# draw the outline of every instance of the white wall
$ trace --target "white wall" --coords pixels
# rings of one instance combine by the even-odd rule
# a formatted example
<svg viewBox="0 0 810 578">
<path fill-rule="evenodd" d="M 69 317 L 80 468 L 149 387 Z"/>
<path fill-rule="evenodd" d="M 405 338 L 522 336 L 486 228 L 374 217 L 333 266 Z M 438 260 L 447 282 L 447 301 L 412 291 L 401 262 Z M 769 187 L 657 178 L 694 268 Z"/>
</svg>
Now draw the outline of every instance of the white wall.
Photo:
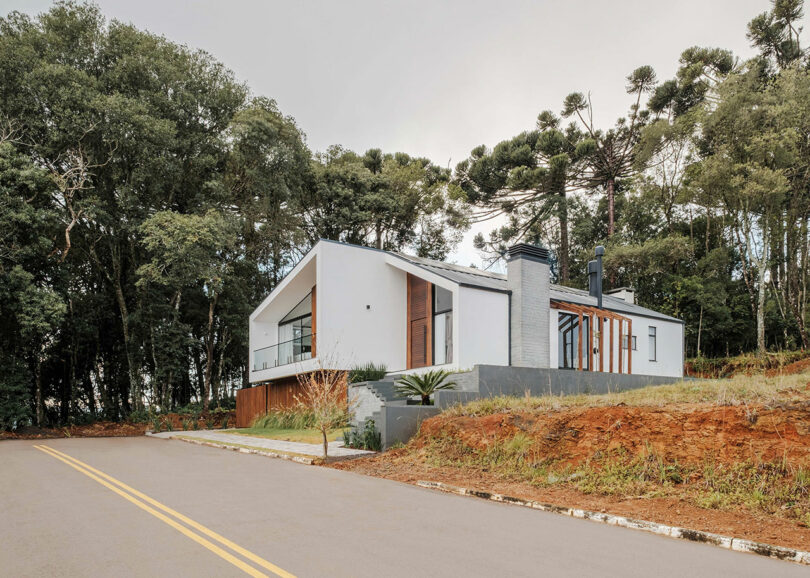
<svg viewBox="0 0 810 578">
<path fill-rule="evenodd" d="M 454 363 L 460 369 L 470 369 L 476 364 L 508 365 L 509 359 L 509 299 L 508 294 L 465 287 L 459 287 L 459 298 L 454 303 L 454 314 L 458 319 L 458 330 L 454 337 Z"/>
<path fill-rule="evenodd" d="M 383 363 L 391 370 L 404 368 L 406 363 L 406 344 L 407 288 L 405 272 L 386 264 L 387 253 L 328 242 L 321 242 L 318 275 L 317 308 L 317 354 L 326 367 L 345 368 L 369 362 Z"/>
</svg>

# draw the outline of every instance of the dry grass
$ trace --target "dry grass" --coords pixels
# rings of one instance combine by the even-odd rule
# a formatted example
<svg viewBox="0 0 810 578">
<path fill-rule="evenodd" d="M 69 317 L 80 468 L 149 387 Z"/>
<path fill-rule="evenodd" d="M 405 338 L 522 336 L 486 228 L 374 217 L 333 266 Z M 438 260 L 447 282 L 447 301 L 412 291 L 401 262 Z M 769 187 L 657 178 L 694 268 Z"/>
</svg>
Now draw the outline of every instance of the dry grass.
<svg viewBox="0 0 810 578">
<path fill-rule="evenodd" d="M 573 407 L 600 407 L 618 405 L 659 407 L 673 404 L 702 403 L 723 405 L 761 404 L 765 406 L 794 401 L 805 400 L 810 396 L 810 374 L 767 377 L 763 375 L 742 376 L 726 379 L 687 381 L 666 385 L 649 386 L 644 388 L 604 394 L 554 395 L 513 397 L 505 396 L 483 399 L 449 408 L 445 415 L 458 416 L 479 416 L 512 411 L 545 411 Z"/>
</svg>

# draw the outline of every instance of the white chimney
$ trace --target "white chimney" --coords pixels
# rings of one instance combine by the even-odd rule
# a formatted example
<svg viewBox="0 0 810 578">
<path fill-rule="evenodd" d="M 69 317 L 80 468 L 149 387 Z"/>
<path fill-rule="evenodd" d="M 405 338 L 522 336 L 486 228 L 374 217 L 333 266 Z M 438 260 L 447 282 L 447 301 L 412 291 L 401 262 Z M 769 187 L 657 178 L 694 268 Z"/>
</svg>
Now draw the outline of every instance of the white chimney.
<svg viewBox="0 0 810 578">
<path fill-rule="evenodd" d="M 511 362 L 513 366 L 548 368 L 550 364 L 549 322 L 550 312 L 550 271 L 548 250 L 534 245 L 520 244 L 508 248 L 507 269 L 507 283 L 511 293 L 510 322 Z"/>
<path fill-rule="evenodd" d="M 605 292 L 605 294 L 615 298 L 621 299 L 628 303 L 633 304 L 635 303 L 635 290 L 630 287 L 622 287 Z"/>
</svg>

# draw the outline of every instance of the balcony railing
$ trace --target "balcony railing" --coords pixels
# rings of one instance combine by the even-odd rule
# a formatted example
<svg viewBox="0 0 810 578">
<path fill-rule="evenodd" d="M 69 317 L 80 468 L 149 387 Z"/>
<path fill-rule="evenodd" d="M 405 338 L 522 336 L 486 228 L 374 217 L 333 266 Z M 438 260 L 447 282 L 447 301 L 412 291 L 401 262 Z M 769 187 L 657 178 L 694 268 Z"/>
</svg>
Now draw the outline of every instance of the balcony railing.
<svg viewBox="0 0 810 578">
<path fill-rule="evenodd" d="M 312 345 L 316 334 L 306 334 L 281 343 L 260 349 L 254 351 L 254 358 L 253 371 L 259 371 L 303 361 L 312 358 Z"/>
</svg>

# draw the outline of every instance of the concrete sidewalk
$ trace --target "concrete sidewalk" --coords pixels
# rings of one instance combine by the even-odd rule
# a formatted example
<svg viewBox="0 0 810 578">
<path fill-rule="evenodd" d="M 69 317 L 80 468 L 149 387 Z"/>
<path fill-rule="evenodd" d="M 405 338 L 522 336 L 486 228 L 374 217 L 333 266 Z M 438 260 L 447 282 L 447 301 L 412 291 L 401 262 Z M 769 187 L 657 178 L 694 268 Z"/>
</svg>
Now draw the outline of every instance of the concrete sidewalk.
<svg viewBox="0 0 810 578">
<path fill-rule="evenodd" d="M 297 454 L 319 458 L 323 453 L 322 445 L 278 440 L 263 437 L 226 433 L 216 430 L 196 430 L 192 431 L 181 431 L 161 432 L 150 435 L 168 439 L 180 437 L 223 444 L 239 446 L 248 446 L 273 452 Z M 345 443 L 341 440 L 328 442 L 328 453 L 330 457 L 342 458 L 373 454 L 374 452 L 343 447 Z"/>
</svg>

